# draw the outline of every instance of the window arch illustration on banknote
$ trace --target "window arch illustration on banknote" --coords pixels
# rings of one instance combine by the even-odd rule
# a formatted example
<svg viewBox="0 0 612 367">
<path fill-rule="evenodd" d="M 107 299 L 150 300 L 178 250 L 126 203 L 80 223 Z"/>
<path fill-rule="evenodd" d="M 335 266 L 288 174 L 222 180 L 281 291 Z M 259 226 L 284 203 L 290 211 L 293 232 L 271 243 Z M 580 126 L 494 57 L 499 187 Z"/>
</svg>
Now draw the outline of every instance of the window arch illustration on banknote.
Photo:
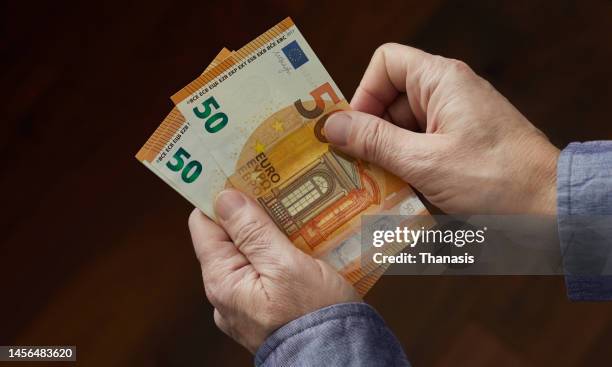
<svg viewBox="0 0 612 367">
<path fill-rule="evenodd" d="M 336 186 L 332 176 L 323 170 L 314 170 L 303 177 L 291 183 L 290 187 L 276 191 L 280 194 L 277 198 L 277 206 L 280 206 L 279 211 L 284 216 L 289 216 L 294 218 L 305 215 L 312 207 L 316 207 L 327 200 L 332 192 L 329 188 L 333 189 Z"/>
<path fill-rule="evenodd" d="M 356 160 L 329 150 L 281 185 L 271 190 L 268 194 L 257 199 L 283 231 L 294 241 L 304 241 L 312 250 L 329 235 L 355 216 L 372 205 L 380 203 L 380 191 L 376 183 Z"/>
</svg>

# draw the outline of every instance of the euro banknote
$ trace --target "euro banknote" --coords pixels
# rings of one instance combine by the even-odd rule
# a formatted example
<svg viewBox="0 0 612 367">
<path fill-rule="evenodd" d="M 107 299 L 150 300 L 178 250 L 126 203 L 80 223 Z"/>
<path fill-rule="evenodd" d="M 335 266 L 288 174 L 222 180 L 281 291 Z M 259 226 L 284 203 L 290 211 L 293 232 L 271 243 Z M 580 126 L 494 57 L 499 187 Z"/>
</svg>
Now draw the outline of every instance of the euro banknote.
<svg viewBox="0 0 612 367">
<path fill-rule="evenodd" d="M 152 136 L 136 155 L 136 158 L 148 167 L 161 179 L 167 184 L 173 188 L 192 203 L 196 202 L 185 193 L 180 190 L 173 181 L 168 179 L 159 171 L 150 167 L 148 161 L 142 158 L 148 156 L 152 150 L 156 152 L 161 141 L 169 138 L 174 133 L 173 128 L 177 126 L 181 126 L 186 123 L 185 119 L 175 106 L 171 110 L 163 120 Z M 204 73 L 217 65 L 231 54 L 231 51 L 224 47 L 215 57 L 211 63 L 205 68 Z"/>
<path fill-rule="evenodd" d="M 364 256 L 360 236 L 360 219 L 362 215 L 383 213 L 428 216 L 425 208 L 408 184 L 377 166 L 355 159 L 336 150 L 327 143 L 323 127 L 329 115 L 350 108 L 346 100 L 292 20 L 287 18 L 237 51 L 225 53 L 216 59 L 206 71 L 171 97 L 176 106 L 138 153 L 139 160 L 208 216 L 214 219 L 213 202 L 218 192 L 229 186 L 240 190 L 260 204 L 278 226 L 300 250 L 331 264 L 364 294 L 376 281 L 385 269 L 373 263 L 359 261 Z M 402 249 L 389 247 L 392 254 Z"/>
</svg>

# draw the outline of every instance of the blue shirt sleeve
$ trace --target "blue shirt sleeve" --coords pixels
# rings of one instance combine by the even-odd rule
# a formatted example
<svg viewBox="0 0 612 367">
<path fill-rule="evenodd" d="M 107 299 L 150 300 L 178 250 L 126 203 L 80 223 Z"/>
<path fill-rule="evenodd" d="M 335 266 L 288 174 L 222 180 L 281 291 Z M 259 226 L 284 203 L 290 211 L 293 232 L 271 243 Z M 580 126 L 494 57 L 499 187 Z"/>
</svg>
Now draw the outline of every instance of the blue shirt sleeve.
<svg viewBox="0 0 612 367">
<path fill-rule="evenodd" d="M 399 343 L 396 338 L 386 325 L 380 315 L 370 306 L 364 303 L 344 303 L 326 307 L 301 317 L 288 323 L 273 333 L 258 350 L 255 357 L 255 365 L 260 366 L 409 366 L 407 359 Z"/>
<path fill-rule="evenodd" d="M 609 271 L 599 270 L 610 266 L 612 250 L 612 141 L 595 141 L 584 143 L 571 143 L 562 151 L 558 161 L 557 188 L 557 200 L 559 233 L 565 270 L 568 295 L 571 300 L 586 301 L 595 301 L 612 300 L 612 277 Z M 585 271 L 585 265 L 594 267 L 589 271 Z M 600 223 L 596 229 L 592 224 L 596 221 Z M 577 273 L 574 269 L 580 269 Z"/>
</svg>

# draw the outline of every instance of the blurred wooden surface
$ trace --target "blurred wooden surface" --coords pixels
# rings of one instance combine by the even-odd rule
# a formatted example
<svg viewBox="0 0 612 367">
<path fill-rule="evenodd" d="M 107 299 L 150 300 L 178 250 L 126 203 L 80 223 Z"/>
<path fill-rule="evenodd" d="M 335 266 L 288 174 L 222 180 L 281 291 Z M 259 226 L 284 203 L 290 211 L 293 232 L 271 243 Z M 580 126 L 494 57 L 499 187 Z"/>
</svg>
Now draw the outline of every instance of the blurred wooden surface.
<svg viewBox="0 0 612 367">
<path fill-rule="evenodd" d="M 560 148 L 575 140 L 610 139 L 612 132 L 609 110 L 612 97 L 612 1 L 488 2 L 434 1 L 336 2 L 276 1 L 264 3 L 229 1 L 170 2 L 129 0 L 112 2 L 11 2 L 2 4 L 0 37 L 2 121 L 0 138 L 2 206 L 0 344 L 77 345 L 79 366 L 187 366 L 252 364 L 251 356 L 214 327 L 211 307 L 204 298 L 199 271 L 185 227 L 191 206 L 132 157 L 171 107 L 168 97 L 200 73 L 221 47 L 237 48 L 290 14 L 347 97 L 352 95 L 375 47 L 392 40 L 465 61 L 500 90 Z M 574 366 L 609 364 L 612 356 L 612 303 L 569 303 L 561 277 L 386 277 L 365 298 L 387 319 L 415 366 L 555 365 Z"/>
</svg>

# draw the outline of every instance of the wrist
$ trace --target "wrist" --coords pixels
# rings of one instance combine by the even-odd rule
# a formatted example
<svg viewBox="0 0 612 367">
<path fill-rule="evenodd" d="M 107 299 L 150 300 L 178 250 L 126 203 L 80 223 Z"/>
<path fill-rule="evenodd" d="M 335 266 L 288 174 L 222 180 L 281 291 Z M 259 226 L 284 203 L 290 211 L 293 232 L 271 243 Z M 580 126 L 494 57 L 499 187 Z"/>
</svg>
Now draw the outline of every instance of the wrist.
<svg viewBox="0 0 612 367">
<path fill-rule="evenodd" d="M 551 215 L 553 216 L 557 214 L 557 163 L 560 153 L 558 149 L 548 142 L 538 151 L 538 157 L 536 160 L 536 164 L 530 178 L 532 185 L 532 200 L 530 200 L 528 213 Z"/>
</svg>

